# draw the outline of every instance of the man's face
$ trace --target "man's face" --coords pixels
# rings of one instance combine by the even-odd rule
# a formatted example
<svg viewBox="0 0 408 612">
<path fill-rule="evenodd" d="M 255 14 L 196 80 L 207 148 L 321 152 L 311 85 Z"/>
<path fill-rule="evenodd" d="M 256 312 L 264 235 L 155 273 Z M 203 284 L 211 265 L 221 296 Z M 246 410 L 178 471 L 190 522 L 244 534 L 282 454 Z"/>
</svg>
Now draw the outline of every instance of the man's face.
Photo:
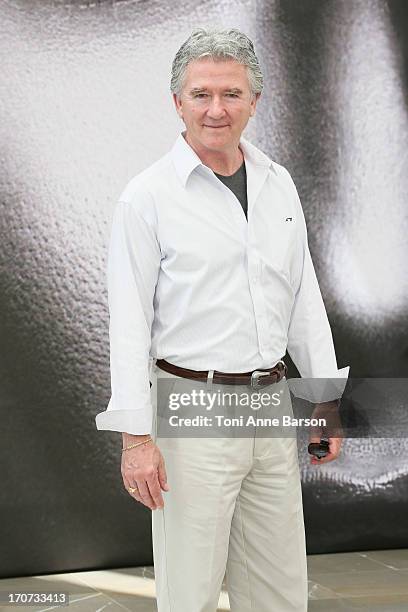
<svg viewBox="0 0 408 612">
<path fill-rule="evenodd" d="M 192 62 L 187 66 L 185 82 L 180 98 L 173 94 L 173 98 L 179 115 L 185 123 L 187 130 L 187 136 L 192 144 L 198 147 L 220 152 L 230 150 L 238 145 L 241 134 L 247 124 L 250 117 L 254 115 L 256 104 L 259 94 L 253 96 L 250 89 L 246 67 L 233 60 L 221 61 L 204 58 Z"/>
</svg>

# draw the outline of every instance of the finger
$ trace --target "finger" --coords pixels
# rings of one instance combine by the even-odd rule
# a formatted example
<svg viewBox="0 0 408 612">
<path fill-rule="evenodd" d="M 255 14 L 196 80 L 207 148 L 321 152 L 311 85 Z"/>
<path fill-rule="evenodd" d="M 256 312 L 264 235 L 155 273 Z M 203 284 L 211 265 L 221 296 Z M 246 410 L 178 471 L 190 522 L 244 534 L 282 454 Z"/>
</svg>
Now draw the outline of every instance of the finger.
<svg viewBox="0 0 408 612">
<path fill-rule="evenodd" d="M 130 482 L 128 478 L 124 475 L 122 475 L 123 480 L 124 484 L 125 487 L 130 496 L 134 498 L 137 501 L 141 502 L 141 501 L 138 488 L 136 483 L 134 482 Z M 136 489 L 133 493 L 131 490 L 132 488 Z"/>
<path fill-rule="evenodd" d="M 329 438 L 329 450 L 328 454 L 321 458 L 320 459 L 314 456 L 311 458 L 311 463 L 316 465 L 317 464 L 327 463 L 334 460 L 339 456 L 341 447 L 342 439 L 340 438 Z"/>
<path fill-rule="evenodd" d="M 137 501 L 141 503 L 143 503 L 143 501 L 140 496 L 139 491 L 137 488 L 135 491 L 129 491 L 129 494 Z"/>
<path fill-rule="evenodd" d="M 144 504 L 143 503 L 143 502 L 139 494 L 136 491 L 132 494 L 131 494 L 134 499 L 140 503 Z"/>
<path fill-rule="evenodd" d="M 329 446 L 330 454 L 338 456 L 337 455 L 339 454 L 342 442 L 342 438 L 329 438 Z"/>
<path fill-rule="evenodd" d="M 133 488 L 136 486 L 133 482 L 132 484 L 129 479 L 123 474 L 122 473 L 122 477 L 124 485 L 124 486 L 127 491 L 131 496 L 133 495 L 131 491 L 129 490 L 132 486 Z"/>
<path fill-rule="evenodd" d="M 137 501 L 143 503 L 141 499 L 140 492 L 138 487 L 136 483 L 132 484 L 134 485 L 130 485 L 130 486 L 128 489 L 129 494 Z"/>
<path fill-rule="evenodd" d="M 137 482 L 139 490 L 139 494 L 141 498 L 142 503 L 146 505 L 148 507 L 153 510 L 157 507 L 150 493 L 149 489 L 145 480 L 141 480 Z"/>
<path fill-rule="evenodd" d="M 160 461 L 158 468 L 158 475 L 159 483 L 162 489 L 166 491 L 170 489 L 169 485 L 167 481 L 167 475 L 163 458 Z"/>
<path fill-rule="evenodd" d="M 157 471 L 147 479 L 147 482 L 149 489 L 150 494 L 156 506 L 160 508 L 164 507 L 164 502 L 162 497 L 161 492 Z"/>
</svg>

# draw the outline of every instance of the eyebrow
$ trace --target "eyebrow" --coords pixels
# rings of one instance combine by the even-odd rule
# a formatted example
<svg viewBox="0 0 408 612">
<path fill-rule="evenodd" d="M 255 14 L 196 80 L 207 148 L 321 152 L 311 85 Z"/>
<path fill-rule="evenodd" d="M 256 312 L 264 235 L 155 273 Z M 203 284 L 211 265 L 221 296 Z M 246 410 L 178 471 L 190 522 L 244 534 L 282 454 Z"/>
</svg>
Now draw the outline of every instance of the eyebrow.
<svg viewBox="0 0 408 612">
<path fill-rule="evenodd" d="M 192 88 L 189 92 L 191 94 L 200 93 L 208 91 L 208 89 L 204 87 L 194 87 L 196 88 Z M 243 92 L 240 88 L 234 87 L 232 88 L 227 88 L 225 91 L 232 93 L 242 94 Z"/>
</svg>

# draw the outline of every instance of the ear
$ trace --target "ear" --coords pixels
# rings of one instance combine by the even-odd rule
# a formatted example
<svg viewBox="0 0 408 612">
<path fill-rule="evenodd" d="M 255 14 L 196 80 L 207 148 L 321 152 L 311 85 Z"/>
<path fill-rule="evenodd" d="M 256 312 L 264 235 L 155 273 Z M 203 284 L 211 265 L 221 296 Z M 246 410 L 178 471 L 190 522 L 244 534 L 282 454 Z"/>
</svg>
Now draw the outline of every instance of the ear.
<svg viewBox="0 0 408 612">
<path fill-rule="evenodd" d="M 172 95 L 173 99 L 176 109 L 177 112 L 181 119 L 182 117 L 183 119 L 182 103 L 180 98 L 177 94 L 173 93 Z"/>
<path fill-rule="evenodd" d="M 250 104 L 250 115 L 251 117 L 254 116 L 256 108 L 256 105 L 261 95 L 261 93 L 258 93 L 253 96 L 253 97 Z"/>
</svg>

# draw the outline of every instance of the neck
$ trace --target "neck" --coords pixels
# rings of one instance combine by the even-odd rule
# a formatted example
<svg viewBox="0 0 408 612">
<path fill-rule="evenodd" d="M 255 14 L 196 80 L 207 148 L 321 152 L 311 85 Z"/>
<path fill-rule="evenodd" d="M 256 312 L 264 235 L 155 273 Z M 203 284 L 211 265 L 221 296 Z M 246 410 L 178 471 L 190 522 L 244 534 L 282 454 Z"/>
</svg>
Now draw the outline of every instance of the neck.
<svg viewBox="0 0 408 612">
<path fill-rule="evenodd" d="M 200 158 L 203 164 L 210 168 L 214 172 L 223 175 L 231 175 L 235 173 L 242 164 L 244 156 L 239 146 L 239 144 L 233 145 L 228 149 L 222 151 L 209 149 L 194 142 L 187 133 L 182 133 L 186 141 Z"/>
</svg>

